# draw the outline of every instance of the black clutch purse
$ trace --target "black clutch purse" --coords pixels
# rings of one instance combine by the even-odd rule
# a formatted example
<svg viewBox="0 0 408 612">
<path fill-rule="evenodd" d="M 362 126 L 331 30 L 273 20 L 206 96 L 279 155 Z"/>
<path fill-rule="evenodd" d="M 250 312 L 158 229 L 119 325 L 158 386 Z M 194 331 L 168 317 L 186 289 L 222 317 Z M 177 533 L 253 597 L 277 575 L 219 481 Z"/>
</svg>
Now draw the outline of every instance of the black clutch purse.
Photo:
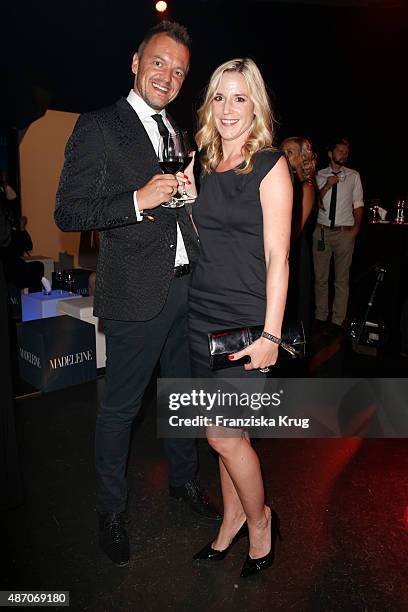
<svg viewBox="0 0 408 612">
<path fill-rule="evenodd" d="M 210 367 L 215 370 L 231 367 L 238 365 L 243 365 L 250 362 L 249 356 L 247 356 L 235 361 L 229 361 L 228 356 L 241 350 L 247 347 L 261 336 L 263 330 L 263 326 L 253 326 L 248 327 L 216 331 L 208 334 L 210 361 Z M 278 362 L 282 359 L 297 359 L 305 357 L 306 344 L 303 323 L 299 322 L 292 325 L 286 325 L 282 332 L 282 340 L 279 346 L 279 351 Z"/>
</svg>

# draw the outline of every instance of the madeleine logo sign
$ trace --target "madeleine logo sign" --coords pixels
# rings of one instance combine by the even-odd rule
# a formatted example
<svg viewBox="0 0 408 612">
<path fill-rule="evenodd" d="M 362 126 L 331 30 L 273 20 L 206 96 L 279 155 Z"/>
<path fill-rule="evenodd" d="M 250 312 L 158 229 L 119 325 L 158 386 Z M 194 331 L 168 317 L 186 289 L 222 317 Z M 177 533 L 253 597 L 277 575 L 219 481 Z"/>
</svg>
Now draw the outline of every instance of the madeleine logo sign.
<svg viewBox="0 0 408 612">
<path fill-rule="evenodd" d="M 42 391 L 51 391 L 86 382 L 96 379 L 96 364 L 95 331 L 94 325 L 66 315 L 24 322 L 18 329 L 19 359 L 19 368 L 21 378 Z"/>
<path fill-rule="evenodd" d="M 76 365 L 85 362 L 94 360 L 94 350 L 90 349 L 86 351 L 81 351 L 76 353 L 53 358 L 49 360 L 50 365 L 53 370 L 64 367 Z"/>
<path fill-rule="evenodd" d="M 41 361 L 40 357 L 21 347 L 19 347 L 20 357 L 27 362 L 32 365 L 38 368 L 41 368 Z"/>
</svg>

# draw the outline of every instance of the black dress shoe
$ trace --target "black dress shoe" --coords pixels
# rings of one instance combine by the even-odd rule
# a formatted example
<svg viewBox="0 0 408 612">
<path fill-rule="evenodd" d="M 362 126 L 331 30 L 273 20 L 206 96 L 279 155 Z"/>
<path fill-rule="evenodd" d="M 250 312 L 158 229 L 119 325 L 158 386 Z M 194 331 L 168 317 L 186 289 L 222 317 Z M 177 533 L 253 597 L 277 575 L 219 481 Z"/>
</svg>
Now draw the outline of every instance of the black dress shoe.
<svg viewBox="0 0 408 612">
<path fill-rule="evenodd" d="M 276 540 L 278 536 L 280 540 L 282 539 L 279 526 L 279 519 L 275 511 L 272 511 L 271 516 L 271 548 L 268 554 L 260 558 L 253 559 L 248 555 L 242 568 L 240 576 L 244 578 L 258 573 L 271 566 L 274 561 L 274 555 Z"/>
<path fill-rule="evenodd" d="M 218 521 L 222 519 L 222 515 L 214 508 L 209 500 L 200 489 L 197 480 L 191 480 L 181 487 L 170 487 L 170 496 L 175 499 L 182 500 L 197 514 L 209 519 Z"/>
<path fill-rule="evenodd" d="M 205 560 L 218 561 L 223 560 L 233 545 L 243 537 L 248 536 L 248 530 L 246 520 L 244 523 L 231 541 L 228 547 L 222 550 L 217 550 L 212 547 L 212 542 L 209 542 L 206 546 L 193 556 L 193 560 Z"/>
<path fill-rule="evenodd" d="M 120 513 L 99 513 L 99 545 L 112 562 L 121 567 L 128 565 L 130 553 L 128 536 L 124 526 L 122 518 Z"/>
</svg>

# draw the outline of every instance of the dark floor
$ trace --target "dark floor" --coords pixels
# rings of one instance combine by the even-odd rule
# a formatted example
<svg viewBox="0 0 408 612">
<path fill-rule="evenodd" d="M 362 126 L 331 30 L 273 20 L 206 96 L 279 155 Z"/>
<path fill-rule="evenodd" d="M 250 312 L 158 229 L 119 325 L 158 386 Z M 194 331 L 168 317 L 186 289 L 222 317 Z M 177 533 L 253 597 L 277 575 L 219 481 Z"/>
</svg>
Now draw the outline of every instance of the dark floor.
<svg viewBox="0 0 408 612">
<path fill-rule="evenodd" d="M 238 577 L 246 553 L 245 539 L 240 542 L 222 563 L 198 567 L 191 561 L 191 555 L 214 535 L 214 526 L 202 523 L 176 502 L 170 502 L 167 493 L 167 472 L 160 441 L 155 438 L 154 391 L 153 386 L 145 399 L 145 417 L 135 429 L 129 465 L 130 496 L 127 519 L 133 550 L 130 566 L 124 570 L 114 567 L 98 550 L 94 503 L 93 436 L 96 407 L 103 385 L 103 377 L 98 382 L 19 400 L 17 404 L 17 425 L 26 491 L 26 504 L 2 517 L 2 548 L 7 564 L 1 574 L 2 588 L 71 591 L 71 610 L 116 611 L 209 611 L 260 612 L 269 610 L 386 612 L 408 610 L 408 444 L 406 440 L 319 439 L 315 440 L 262 440 L 255 443 L 262 460 L 269 499 L 281 517 L 283 541 L 279 543 L 274 567 L 246 582 Z M 216 463 L 205 441 L 200 441 L 201 482 L 218 502 L 220 497 Z"/>
</svg>

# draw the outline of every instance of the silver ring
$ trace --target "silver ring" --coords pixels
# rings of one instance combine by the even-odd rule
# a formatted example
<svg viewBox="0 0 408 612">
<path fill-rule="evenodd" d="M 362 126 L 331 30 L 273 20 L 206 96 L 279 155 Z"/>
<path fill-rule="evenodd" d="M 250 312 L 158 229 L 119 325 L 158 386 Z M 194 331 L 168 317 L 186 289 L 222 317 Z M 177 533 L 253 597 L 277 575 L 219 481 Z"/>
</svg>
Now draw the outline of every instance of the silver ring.
<svg viewBox="0 0 408 612">
<path fill-rule="evenodd" d="M 264 368 L 260 368 L 259 371 L 263 373 L 268 373 L 270 370 L 270 368 L 268 367 Z"/>
</svg>

